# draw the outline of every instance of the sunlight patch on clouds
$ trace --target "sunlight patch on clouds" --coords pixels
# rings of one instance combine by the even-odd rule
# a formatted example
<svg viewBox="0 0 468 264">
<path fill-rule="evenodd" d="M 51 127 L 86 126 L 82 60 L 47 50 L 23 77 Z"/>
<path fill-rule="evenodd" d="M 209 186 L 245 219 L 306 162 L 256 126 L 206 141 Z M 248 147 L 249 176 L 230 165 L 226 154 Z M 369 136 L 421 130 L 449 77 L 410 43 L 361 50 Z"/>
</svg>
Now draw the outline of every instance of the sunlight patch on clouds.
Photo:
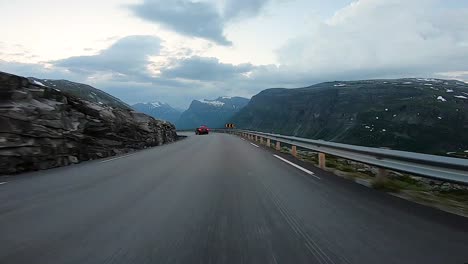
<svg viewBox="0 0 468 264">
<path fill-rule="evenodd" d="M 362 78 L 370 76 L 399 76 L 418 74 L 432 74 L 436 72 L 445 70 L 452 71 L 467 69 L 468 47 L 458 44 L 468 40 L 468 12 L 464 9 L 449 12 L 437 9 L 434 1 L 368 0 L 361 0 L 351 4 L 339 11 L 331 19 L 310 27 L 310 33 L 292 40 L 279 51 L 280 63 L 295 71 L 309 72 L 311 80 L 316 76 L 327 76 L 331 78 Z M 459 24 L 463 14 L 465 24 Z"/>
</svg>

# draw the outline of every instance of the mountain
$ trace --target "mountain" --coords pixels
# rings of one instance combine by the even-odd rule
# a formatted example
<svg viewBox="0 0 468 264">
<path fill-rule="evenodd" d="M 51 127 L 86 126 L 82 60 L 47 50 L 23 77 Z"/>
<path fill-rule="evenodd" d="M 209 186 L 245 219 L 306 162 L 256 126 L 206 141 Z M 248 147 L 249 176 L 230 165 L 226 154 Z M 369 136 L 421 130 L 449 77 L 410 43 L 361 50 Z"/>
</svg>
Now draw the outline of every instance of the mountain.
<svg viewBox="0 0 468 264">
<path fill-rule="evenodd" d="M 380 147 L 425 153 L 446 155 L 449 151 L 462 155 L 466 154 L 468 149 L 468 84 L 459 81 L 434 79 L 396 79 L 394 80 L 372 80 L 323 83 L 304 88 L 294 89 L 268 89 L 253 97 L 249 104 L 230 120 L 240 128 L 263 131 L 365 146 Z"/>
<path fill-rule="evenodd" d="M 180 117 L 182 112 L 170 106 L 169 104 L 160 102 L 153 102 L 149 103 L 139 103 L 132 105 L 132 108 L 140 112 L 144 113 L 157 119 L 164 120 L 166 120 L 170 122 L 176 122 Z"/>
<path fill-rule="evenodd" d="M 6 73 L 0 72 L 0 175 L 17 173 L 27 171 L 52 168 L 71 164 L 86 160 L 102 158 L 175 141 L 177 137 L 174 125 L 164 121 L 157 120 L 144 114 L 136 112 L 120 100 L 91 86 L 65 81 L 42 80 L 34 78 L 26 78 Z"/>
<path fill-rule="evenodd" d="M 29 80 L 34 84 L 40 86 L 46 86 L 77 97 L 87 101 L 92 102 L 96 104 L 103 105 L 130 110 L 132 110 L 130 106 L 119 99 L 103 91 L 88 85 L 80 83 L 77 83 L 65 80 L 55 80 L 41 79 L 30 77 L 29 76 Z"/>
<path fill-rule="evenodd" d="M 215 100 L 194 100 L 191 104 L 188 110 L 182 113 L 181 117 L 176 123 L 177 129 L 193 129 L 201 125 L 206 125 L 211 128 L 220 128 L 224 127 L 227 121 L 236 113 L 248 104 L 249 99 L 240 97 L 231 97 L 223 96 L 225 97 L 220 97 Z"/>
</svg>

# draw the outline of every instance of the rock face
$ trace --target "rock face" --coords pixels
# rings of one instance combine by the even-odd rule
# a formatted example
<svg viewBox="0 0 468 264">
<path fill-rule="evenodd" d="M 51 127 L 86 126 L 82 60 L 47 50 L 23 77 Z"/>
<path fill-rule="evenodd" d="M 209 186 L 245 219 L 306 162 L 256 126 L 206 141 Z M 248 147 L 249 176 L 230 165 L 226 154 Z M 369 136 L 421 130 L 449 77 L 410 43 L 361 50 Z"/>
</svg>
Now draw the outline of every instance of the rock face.
<svg viewBox="0 0 468 264">
<path fill-rule="evenodd" d="M 249 104 L 230 120 L 241 128 L 282 134 L 365 146 L 380 147 L 433 154 L 463 157 L 468 153 L 468 84 L 458 81 L 434 79 L 395 79 L 391 80 L 376 80 L 324 83 L 300 89 L 272 89 L 266 90 L 253 97 Z"/>
<path fill-rule="evenodd" d="M 144 114 L 135 112 L 124 106 L 120 106 L 120 100 L 111 105 L 93 102 L 71 93 L 61 91 L 61 87 L 57 85 L 49 87 L 43 82 L 0 72 L 0 174 L 10 174 L 33 170 L 53 168 L 92 159 L 102 158 L 175 141 L 177 137 L 174 126 L 167 122 L 157 120 Z"/>
<path fill-rule="evenodd" d="M 28 78 L 35 84 L 41 86 L 46 86 L 54 89 L 58 89 L 63 92 L 67 94 L 73 95 L 81 99 L 97 104 L 101 105 L 105 105 L 117 108 L 128 109 L 132 109 L 129 105 L 123 102 L 119 99 L 105 92 L 91 86 L 85 84 L 72 82 L 67 80 L 55 80 L 32 78 Z"/>
<path fill-rule="evenodd" d="M 184 112 L 176 123 L 177 129 L 194 129 L 201 125 L 205 125 L 211 128 L 223 128 L 230 118 L 248 104 L 249 99 L 240 97 L 228 97 L 220 97 L 215 100 L 194 100 L 191 104 L 188 110 Z"/>
<path fill-rule="evenodd" d="M 171 122 L 175 122 L 179 119 L 181 115 L 180 111 L 173 108 L 173 107 L 166 103 L 160 102 L 152 102 L 150 103 L 139 103 L 132 105 L 132 108 L 140 112 L 144 113 L 157 119 L 164 120 Z"/>
</svg>

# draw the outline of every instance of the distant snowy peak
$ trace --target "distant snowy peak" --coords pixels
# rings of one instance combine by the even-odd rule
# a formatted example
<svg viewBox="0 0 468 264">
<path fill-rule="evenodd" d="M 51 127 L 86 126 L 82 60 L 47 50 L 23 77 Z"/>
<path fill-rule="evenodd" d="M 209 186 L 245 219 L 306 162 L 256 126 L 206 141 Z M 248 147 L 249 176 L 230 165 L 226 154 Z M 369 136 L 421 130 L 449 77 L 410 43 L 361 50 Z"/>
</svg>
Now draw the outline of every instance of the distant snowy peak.
<svg viewBox="0 0 468 264">
<path fill-rule="evenodd" d="M 246 105 L 249 100 L 245 98 L 239 97 L 225 96 L 221 96 L 214 100 L 203 99 L 199 100 L 194 100 L 200 103 L 216 107 L 229 107 L 233 106 L 233 108 L 237 108 L 238 105 L 242 107 Z"/>
<path fill-rule="evenodd" d="M 151 109 L 165 107 L 169 107 L 171 106 L 166 103 L 165 103 L 158 101 L 153 102 L 141 103 L 138 105 L 142 105 L 146 107 Z"/>
<path fill-rule="evenodd" d="M 157 108 L 168 105 L 166 104 L 158 101 L 156 102 L 149 103 L 152 107 Z"/>
<path fill-rule="evenodd" d="M 34 84 L 44 87 L 48 87 L 41 82 L 36 80 L 33 80 Z"/>
<path fill-rule="evenodd" d="M 132 105 L 133 108 L 138 111 L 144 113 L 153 117 L 157 119 L 160 119 L 165 120 L 170 122 L 174 122 L 180 117 L 181 111 L 179 111 L 175 109 L 168 104 L 160 101 L 155 101 L 153 102 L 139 103 Z"/>
<path fill-rule="evenodd" d="M 201 100 L 196 100 L 201 103 L 206 104 L 217 107 L 222 107 L 226 104 L 225 103 L 217 100 L 208 100 L 205 99 Z"/>
<path fill-rule="evenodd" d="M 219 97 L 213 97 L 213 99 L 205 99 L 193 100 L 189 108 L 184 112 L 176 123 L 177 129 L 192 129 L 198 127 L 203 124 L 211 128 L 223 128 L 225 125 L 233 115 L 249 103 L 249 99 L 235 96 L 221 96 Z"/>
</svg>

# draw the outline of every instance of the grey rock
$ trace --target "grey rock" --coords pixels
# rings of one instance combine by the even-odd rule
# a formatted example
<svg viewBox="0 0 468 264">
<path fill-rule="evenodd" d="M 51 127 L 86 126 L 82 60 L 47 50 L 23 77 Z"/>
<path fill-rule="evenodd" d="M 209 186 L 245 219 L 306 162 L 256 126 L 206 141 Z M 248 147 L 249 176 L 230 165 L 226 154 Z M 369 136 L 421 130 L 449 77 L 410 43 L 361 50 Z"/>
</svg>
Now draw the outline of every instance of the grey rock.
<svg viewBox="0 0 468 264">
<path fill-rule="evenodd" d="M 82 161 L 107 157 L 155 146 L 175 141 L 177 137 L 174 125 L 136 112 L 116 98 L 92 87 L 64 81 L 57 81 L 53 88 L 38 85 L 31 79 L 0 72 L 0 174 L 12 174 L 26 171 L 46 169 L 78 163 Z M 99 95 L 98 103 L 86 96 L 88 91 Z M 60 87 L 61 83 L 67 87 Z"/>
</svg>

